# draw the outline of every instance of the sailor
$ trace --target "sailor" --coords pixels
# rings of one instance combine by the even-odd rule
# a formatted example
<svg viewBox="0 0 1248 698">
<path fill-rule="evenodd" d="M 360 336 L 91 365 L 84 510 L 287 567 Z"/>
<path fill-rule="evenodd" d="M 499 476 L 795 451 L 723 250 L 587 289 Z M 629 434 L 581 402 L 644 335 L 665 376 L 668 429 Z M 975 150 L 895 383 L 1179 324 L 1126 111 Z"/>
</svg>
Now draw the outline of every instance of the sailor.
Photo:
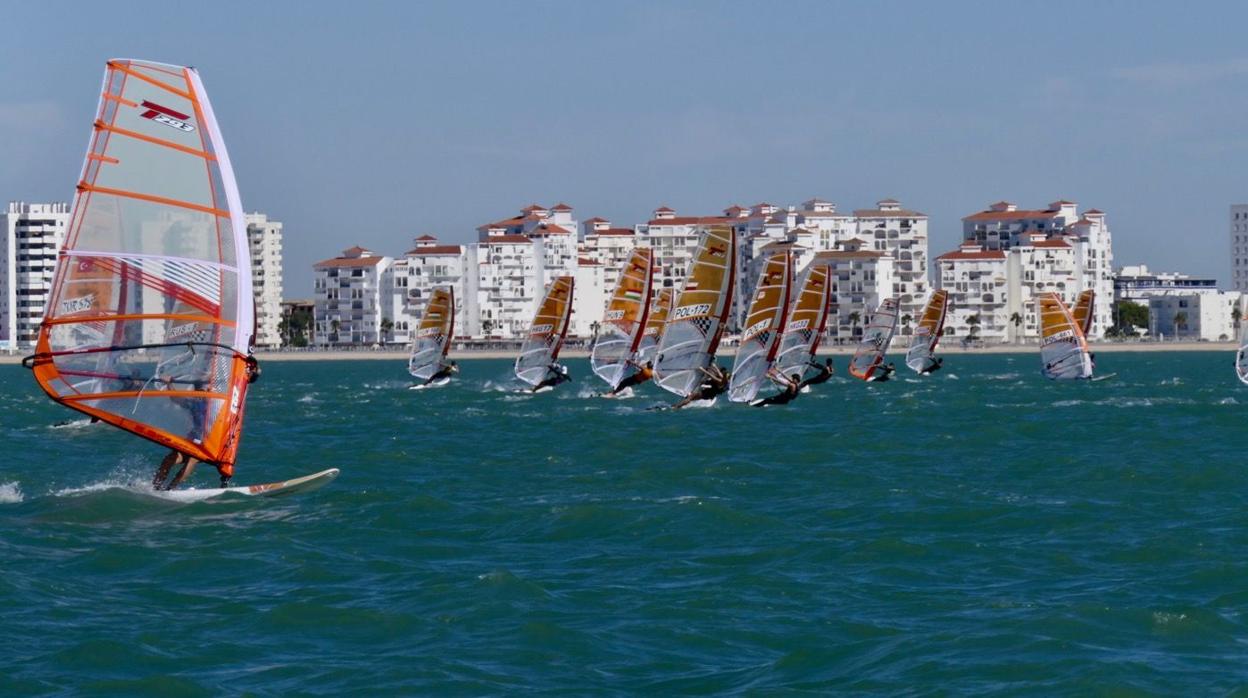
<svg viewBox="0 0 1248 698">
<path fill-rule="evenodd" d="M 755 406 L 759 407 L 771 405 L 781 405 L 786 404 L 796 398 L 800 393 L 802 382 L 799 374 L 796 373 L 786 378 L 782 376 L 780 378 L 784 390 L 767 398 L 751 403 Z"/>
<path fill-rule="evenodd" d="M 695 401 L 710 400 L 715 398 L 727 390 L 730 378 L 730 371 L 722 368 L 713 362 L 708 369 L 699 368 L 698 370 L 706 376 L 705 380 L 689 395 L 673 405 L 671 409 L 679 409 Z"/>
<path fill-rule="evenodd" d="M 540 382 L 536 385 L 532 387 L 531 392 L 536 392 L 542 388 L 547 387 L 553 387 L 561 383 L 570 381 L 571 377 L 566 367 L 556 362 L 549 365 L 547 371 L 547 376 Z"/>
<path fill-rule="evenodd" d="M 627 363 L 637 367 L 638 370 L 626 378 L 614 389 L 605 394 L 609 396 L 615 395 L 623 391 L 624 389 L 639 385 L 651 379 L 653 375 L 653 362 L 647 361 L 644 366 L 636 363 L 630 359 Z"/>
<path fill-rule="evenodd" d="M 943 364 L 943 357 L 937 357 L 932 360 L 932 363 L 927 366 L 921 373 L 926 374 L 934 373 L 942 368 Z"/>
<path fill-rule="evenodd" d="M 833 360 L 830 358 L 826 358 L 824 363 L 820 364 L 816 362 L 809 362 L 809 366 L 817 370 L 819 372 L 800 383 L 799 390 L 807 386 L 820 384 L 825 382 L 831 378 L 834 374 Z"/>
<path fill-rule="evenodd" d="M 245 359 L 245 368 L 247 372 L 248 382 L 250 384 L 255 383 L 261 376 L 261 369 L 256 358 L 252 355 L 249 354 Z"/>
<path fill-rule="evenodd" d="M 431 376 L 425 383 L 428 384 L 445 378 L 448 379 L 452 376 L 458 374 L 459 370 L 456 361 L 452 361 L 448 364 L 440 364 L 440 369 Z"/>
<path fill-rule="evenodd" d="M 888 364 L 880 368 L 880 372 L 870 379 L 874 382 L 883 382 L 889 380 L 892 374 L 895 373 L 896 368 L 894 362 L 889 362 Z"/>
</svg>

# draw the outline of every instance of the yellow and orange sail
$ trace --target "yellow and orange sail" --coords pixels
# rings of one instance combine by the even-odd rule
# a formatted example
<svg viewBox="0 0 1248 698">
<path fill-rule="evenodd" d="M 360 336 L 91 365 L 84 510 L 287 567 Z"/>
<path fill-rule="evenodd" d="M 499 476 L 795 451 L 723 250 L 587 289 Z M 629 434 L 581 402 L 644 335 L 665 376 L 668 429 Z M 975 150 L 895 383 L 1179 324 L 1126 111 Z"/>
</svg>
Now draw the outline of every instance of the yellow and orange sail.
<svg viewBox="0 0 1248 698">
<path fill-rule="evenodd" d="M 546 293 L 537 311 L 514 367 L 515 375 L 523 381 L 536 387 L 547 378 L 550 368 L 556 361 L 569 327 L 575 280 L 570 276 L 559 276 L 548 285 Z"/>
<path fill-rule="evenodd" d="M 1077 299 L 1075 306 L 1072 311 L 1073 318 L 1079 326 L 1086 337 L 1091 329 L 1093 314 L 1093 307 L 1095 300 L 1095 291 L 1090 289 L 1080 293 Z"/>
<path fill-rule="evenodd" d="M 1036 310 L 1040 325 L 1042 372 L 1045 377 L 1056 380 L 1087 379 L 1092 378 L 1093 368 L 1086 338 L 1080 325 L 1058 295 L 1053 292 L 1040 293 L 1036 300 Z"/>
<path fill-rule="evenodd" d="M 661 288 L 653 296 L 649 311 L 648 318 L 637 349 L 637 362 L 643 365 L 655 359 L 666 322 L 672 306 L 672 302 L 675 294 L 672 288 Z"/>
<path fill-rule="evenodd" d="M 650 307 L 650 297 L 654 274 L 652 249 L 639 248 L 634 250 L 621 272 L 618 282 L 606 309 L 603 324 L 591 355 L 592 371 L 615 389 L 629 375 L 647 323 Z"/>
<path fill-rule="evenodd" d="M 803 375 L 810 366 L 824 334 L 833 296 L 828 264 L 815 262 L 808 266 L 801 288 L 794 301 L 783 335 L 775 362 L 776 370 L 786 376 Z"/>
<path fill-rule="evenodd" d="M 944 289 L 934 291 L 927 302 L 908 349 L 906 361 L 907 365 L 916 372 L 923 373 L 930 371 L 936 363 L 934 353 L 942 335 L 948 307 L 948 293 Z"/>
<path fill-rule="evenodd" d="M 53 400 L 126 431 L 231 471 L 239 447 L 255 320 L 248 241 L 241 203 L 227 152 L 200 77 L 193 68 L 144 61 L 108 60 L 90 141 L 35 354 L 27 359 L 40 386 Z"/>
<path fill-rule="evenodd" d="M 778 352 L 782 333 L 786 324 L 792 291 L 793 265 L 792 255 L 788 251 L 771 254 L 760 273 L 736 355 L 729 385 L 729 399 L 734 402 L 749 402 L 755 399 L 760 389 L 768 382 L 773 363 Z"/>
<path fill-rule="evenodd" d="M 427 381 L 444 368 L 445 358 L 449 352 L 454 330 L 455 312 L 454 290 L 452 286 L 436 287 L 426 305 L 413 342 L 412 352 L 409 358 L 409 373 L 415 378 Z"/>
</svg>

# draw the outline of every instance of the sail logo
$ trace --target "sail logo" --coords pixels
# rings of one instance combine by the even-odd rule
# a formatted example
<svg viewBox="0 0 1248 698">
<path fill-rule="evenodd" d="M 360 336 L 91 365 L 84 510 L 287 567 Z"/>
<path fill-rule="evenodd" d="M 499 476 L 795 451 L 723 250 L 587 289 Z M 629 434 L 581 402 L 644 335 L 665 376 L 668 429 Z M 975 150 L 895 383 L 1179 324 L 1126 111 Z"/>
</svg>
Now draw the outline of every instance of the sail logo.
<svg viewBox="0 0 1248 698">
<path fill-rule="evenodd" d="M 553 330 L 553 324 L 544 324 L 542 325 L 535 325 L 531 327 L 530 332 L 532 334 L 540 334 L 547 333 Z"/>
<path fill-rule="evenodd" d="M 64 315 L 86 311 L 93 307 L 95 299 L 95 294 L 91 293 L 80 297 L 63 300 L 60 305 L 60 314 Z"/>
<path fill-rule="evenodd" d="M 786 326 L 786 331 L 797 331 L 806 329 L 809 323 L 809 319 L 793 320 Z"/>
<path fill-rule="evenodd" d="M 1056 343 L 1071 340 L 1073 340 L 1075 336 L 1073 330 L 1065 330 L 1044 338 L 1040 346 L 1045 346 Z"/>
<path fill-rule="evenodd" d="M 710 313 L 711 308 L 710 304 L 696 304 L 677 308 L 673 313 L 673 319 L 678 320 L 684 319 L 701 315 L 706 315 Z"/>
<path fill-rule="evenodd" d="M 241 396 L 239 388 L 236 384 L 232 390 L 230 406 L 230 414 L 236 414 L 241 404 Z"/>
<path fill-rule="evenodd" d="M 139 117 L 154 121 L 188 133 L 196 129 L 188 123 L 190 116 L 145 100 L 140 105 L 147 109 Z"/>
<path fill-rule="evenodd" d="M 188 323 L 171 327 L 166 334 L 167 341 L 180 337 L 191 334 L 197 327 L 197 323 Z"/>
<path fill-rule="evenodd" d="M 604 320 L 609 321 L 616 321 L 624 319 L 625 311 L 623 310 L 610 310 L 605 313 Z"/>
<path fill-rule="evenodd" d="M 435 336 L 441 333 L 441 327 L 430 327 L 419 330 L 417 336 L 422 337 Z"/>
<path fill-rule="evenodd" d="M 757 334 L 759 334 L 766 330 L 770 324 L 770 320 L 765 319 L 749 327 L 743 334 L 744 338 L 747 339 L 751 338 Z"/>
</svg>

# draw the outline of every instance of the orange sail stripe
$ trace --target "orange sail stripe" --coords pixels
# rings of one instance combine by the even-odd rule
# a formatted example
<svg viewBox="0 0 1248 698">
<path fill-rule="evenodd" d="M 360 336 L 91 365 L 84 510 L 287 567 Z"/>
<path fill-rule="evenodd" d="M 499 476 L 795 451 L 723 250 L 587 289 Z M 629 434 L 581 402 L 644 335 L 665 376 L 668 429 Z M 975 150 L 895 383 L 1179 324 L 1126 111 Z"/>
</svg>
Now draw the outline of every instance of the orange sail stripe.
<svg viewBox="0 0 1248 698">
<path fill-rule="evenodd" d="M 223 400 L 228 396 L 224 393 L 217 393 L 202 391 L 163 390 L 147 390 L 143 391 L 123 391 L 61 396 L 59 399 L 71 402 L 101 400 L 119 398 L 154 398 L 158 397 L 173 398 L 195 398 L 218 399 Z"/>
<path fill-rule="evenodd" d="M 94 124 L 97 129 L 129 137 L 176 150 L 212 161 L 217 160 L 215 155 L 170 141 L 111 125 L 106 124 L 98 120 Z"/>
<path fill-rule="evenodd" d="M 143 74 L 119 63 L 115 62 L 108 62 L 109 67 L 127 75 L 146 82 L 160 88 L 188 99 L 193 99 L 192 95 L 185 91 L 165 83 L 152 77 Z"/>
<path fill-rule="evenodd" d="M 237 326 L 234 321 L 216 317 L 199 315 L 163 313 L 154 313 L 150 314 L 128 314 L 106 315 L 75 316 L 45 319 L 44 324 L 51 325 L 56 325 L 89 322 L 108 322 L 126 320 L 144 320 L 148 319 L 163 320 L 178 320 L 190 322 L 198 322 L 219 324 L 228 327 Z"/>
<path fill-rule="evenodd" d="M 87 156 L 88 159 L 111 164 L 117 164 L 121 161 L 114 157 L 113 157 L 92 153 Z"/>
<path fill-rule="evenodd" d="M 131 107 L 139 107 L 138 103 L 124 98 L 118 95 L 106 92 L 101 95 L 103 99 L 115 101 L 123 105 Z"/>
<path fill-rule="evenodd" d="M 197 211 L 229 219 L 229 212 L 175 199 L 117 189 L 95 186 L 83 182 L 78 185 L 79 190 L 135 199 Z"/>
</svg>

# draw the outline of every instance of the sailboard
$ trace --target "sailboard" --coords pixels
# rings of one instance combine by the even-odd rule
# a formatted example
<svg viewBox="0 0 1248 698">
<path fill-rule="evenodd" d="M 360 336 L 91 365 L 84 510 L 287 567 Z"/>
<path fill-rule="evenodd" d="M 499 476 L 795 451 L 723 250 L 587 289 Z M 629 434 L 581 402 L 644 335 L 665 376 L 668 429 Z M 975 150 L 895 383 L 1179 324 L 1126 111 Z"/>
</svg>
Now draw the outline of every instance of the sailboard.
<svg viewBox="0 0 1248 698">
<path fill-rule="evenodd" d="M 437 374 L 445 368 L 454 330 L 455 312 L 454 290 L 452 286 L 435 288 L 426 305 L 414 339 L 408 365 L 410 375 L 426 384 Z"/>
<path fill-rule="evenodd" d="M 601 331 L 590 357 L 593 372 L 610 385 L 613 391 L 633 370 L 636 354 L 646 328 L 650 309 L 650 297 L 654 275 L 652 250 L 648 248 L 639 248 L 634 250 L 621 272 L 617 285 L 607 306 Z"/>
<path fill-rule="evenodd" d="M 574 279 L 570 276 L 559 276 L 547 286 L 545 295 L 538 309 L 515 363 L 515 375 L 524 382 L 535 387 L 548 377 L 550 367 L 557 359 L 568 330 L 574 289 Z"/>
<path fill-rule="evenodd" d="M 736 236 L 728 225 L 713 225 L 703 234 L 680 293 L 666 323 L 655 363 L 655 382 L 666 390 L 686 398 L 698 388 L 705 378 L 704 371 L 712 362 L 731 310 L 736 267 Z"/>
<path fill-rule="evenodd" d="M 340 472 L 338 468 L 331 468 L 316 473 L 283 481 L 271 483 L 223 488 L 188 489 L 165 491 L 158 490 L 153 493 L 159 498 L 185 502 L 201 501 L 227 495 L 232 496 L 259 497 L 277 497 L 309 492 L 320 488 L 328 484 L 336 478 Z"/>
<path fill-rule="evenodd" d="M 1091 379 L 1094 372 L 1084 333 L 1065 304 L 1055 292 L 1040 293 L 1036 300 L 1036 311 L 1040 321 L 1042 372 L 1045 377 L 1054 380 Z"/>
<path fill-rule="evenodd" d="M 793 260 L 790 252 L 776 252 L 769 257 L 758 279 L 735 358 L 728 389 L 729 399 L 734 402 L 751 402 L 768 381 L 787 320 L 792 292 Z"/>
<path fill-rule="evenodd" d="M 251 263 L 243 210 L 227 151 L 201 79 L 194 68 L 117 58 L 107 62 L 96 117 L 35 353 L 24 361 L 45 393 L 54 401 L 120 429 L 232 472 L 241 436 L 255 322 Z"/>
<path fill-rule="evenodd" d="M 813 263 L 807 267 L 800 292 L 795 299 L 780 344 L 775 363 L 776 370 L 787 377 L 796 374 L 803 375 L 813 361 L 824 334 L 833 296 L 829 275 L 829 267 L 825 264 Z"/>
<path fill-rule="evenodd" d="M 909 368 L 921 374 L 929 372 L 936 364 L 934 353 L 942 335 L 947 312 L 947 302 L 948 294 L 946 290 L 935 290 L 927 302 L 907 352 L 906 363 Z"/>
<path fill-rule="evenodd" d="M 866 382 L 878 377 L 896 329 L 898 318 L 898 301 L 894 298 L 885 298 L 871 315 L 864 330 L 864 334 L 850 363 L 849 368 L 850 374 Z"/>
<path fill-rule="evenodd" d="M 1095 291 L 1091 289 L 1080 292 L 1072 312 L 1075 323 L 1079 326 L 1085 337 L 1090 332 L 1093 316 L 1093 306 L 1095 299 Z"/>
<path fill-rule="evenodd" d="M 675 294 L 673 288 L 662 288 L 655 293 L 649 309 L 648 318 L 636 351 L 637 357 L 637 362 L 643 365 L 647 362 L 651 362 L 655 359 L 666 322 L 672 306 L 672 302 Z"/>
</svg>

